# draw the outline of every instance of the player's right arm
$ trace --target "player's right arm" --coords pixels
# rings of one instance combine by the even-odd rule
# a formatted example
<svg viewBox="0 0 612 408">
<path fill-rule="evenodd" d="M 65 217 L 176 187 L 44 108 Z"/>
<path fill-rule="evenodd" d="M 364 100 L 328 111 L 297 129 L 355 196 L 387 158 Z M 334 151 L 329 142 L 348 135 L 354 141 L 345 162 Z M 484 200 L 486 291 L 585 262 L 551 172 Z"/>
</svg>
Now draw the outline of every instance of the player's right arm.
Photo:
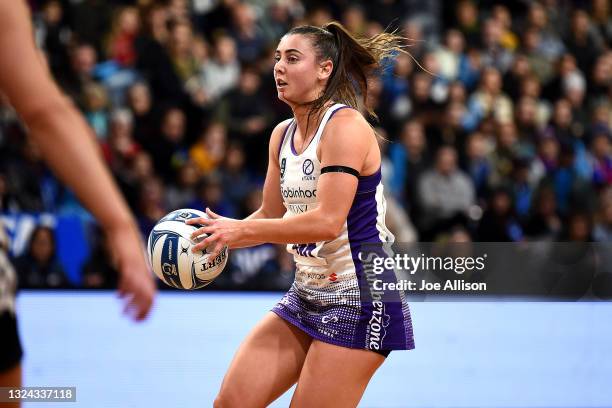
<svg viewBox="0 0 612 408">
<path fill-rule="evenodd" d="M 282 218 L 286 211 L 282 198 L 280 190 L 280 175 L 279 152 L 280 145 L 288 125 L 291 121 L 291 118 L 278 124 L 272 132 L 269 145 L 269 156 L 267 172 L 263 190 L 263 199 L 260 208 L 246 219 Z"/>
<path fill-rule="evenodd" d="M 0 90 L 8 96 L 10 102 L 27 126 L 30 135 L 39 147 L 49 166 L 61 180 L 67 184 L 90 211 L 95 215 L 114 245 L 118 256 L 120 276 L 120 293 L 127 296 L 127 307 L 133 311 L 138 319 L 144 318 L 150 309 L 155 291 L 155 287 L 145 259 L 139 232 L 127 206 L 102 159 L 94 137 L 82 117 L 55 84 L 34 43 L 29 11 L 23 0 L 0 0 Z"/>
</svg>

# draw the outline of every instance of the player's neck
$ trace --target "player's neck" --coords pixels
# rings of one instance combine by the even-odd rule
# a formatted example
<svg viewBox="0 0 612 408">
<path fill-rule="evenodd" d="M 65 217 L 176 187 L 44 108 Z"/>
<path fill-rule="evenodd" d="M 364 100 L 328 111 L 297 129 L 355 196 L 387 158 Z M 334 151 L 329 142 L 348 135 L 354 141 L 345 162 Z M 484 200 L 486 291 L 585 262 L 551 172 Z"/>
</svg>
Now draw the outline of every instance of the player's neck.
<svg viewBox="0 0 612 408">
<path fill-rule="evenodd" d="M 310 113 L 311 105 L 300 105 L 292 108 L 299 132 L 303 139 L 307 139 L 314 135 L 318 127 L 319 122 L 329 107 L 335 104 L 331 101 L 329 101 L 317 112 Z"/>
</svg>

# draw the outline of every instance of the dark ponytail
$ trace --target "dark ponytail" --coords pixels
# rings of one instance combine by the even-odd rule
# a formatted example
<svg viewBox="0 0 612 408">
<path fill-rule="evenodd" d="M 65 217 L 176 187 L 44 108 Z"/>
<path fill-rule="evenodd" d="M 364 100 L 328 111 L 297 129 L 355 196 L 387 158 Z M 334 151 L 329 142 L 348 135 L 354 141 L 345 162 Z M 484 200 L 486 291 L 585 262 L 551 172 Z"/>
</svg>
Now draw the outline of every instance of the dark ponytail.
<svg viewBox="0 0 612 408">
<path fill-rule="evenodd" d="M 321 28 L 313 26 L 301 26 L 291 29 L 286 35 L 298 34 L 310 37 L 319 61 L 331 60 L 333 64 L 333 69 L 323 93 L 316 99 L 308 104 L 311 104 L 310 114 L 317 113 L 331 100 L 348 105 L 356 109 L 360 108 L 360 100 L 370 116 L 376 118 L 376 114 L 367 106 L 368 90 L 368 81 L 380 67 L 383 60 L 400 52 L 406 52 L 402 49 L 406 39 L 393 33 L 384 32 L 370 38 L 361 38 L 355 37 L 350 33 L 339 22 L 330 22 Z"/>
</svg>

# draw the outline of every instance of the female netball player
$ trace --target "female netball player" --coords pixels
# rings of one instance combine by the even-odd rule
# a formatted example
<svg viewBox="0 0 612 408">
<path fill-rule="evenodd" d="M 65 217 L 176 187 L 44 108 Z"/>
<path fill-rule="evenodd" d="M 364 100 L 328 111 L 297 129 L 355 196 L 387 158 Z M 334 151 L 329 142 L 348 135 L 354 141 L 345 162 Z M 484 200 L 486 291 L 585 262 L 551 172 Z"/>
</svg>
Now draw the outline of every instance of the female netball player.
<svg viewBox="0 0 612 408">
<path fill-rule="evenodd" d="M 211 234 L 193 249 L 218 253 L 224 245 L 234 248 L 255 245 L 266 242 L 287 244 L 296 261 L 295 282 L 285 296 L 253 330 L 239 348 L 228 370 L 215 403 L 215 407 L 261 407 L 269 404 L 297 382 L 291 405 L 295 407 L 352 407 L 357 405 L 370 379 L 391 350 L 414 349 L 410 314 L 402 292 L 396 292 L 381 300 L 368 296 L 365 257 L 360 252 L 369 244 L 391 243 L 394 238 L 385 225 L 385 204 L 381 181 L 381 155 L 374 132 L 357 109 L 358 94 L 367 99 L 367 82 L 384 58 L 399 50 L 400 38 L 386 32 L 370 39 L 355 39 L 337 22 L 322 27 L 304 26 L 292 29 L 281 40 L 276 51 L 274 74 L 279 98 L 292 108 L 295 118 L 280 123 L 272 133 L 269 150 L 269 164 L 261 208 L 245 220 L 235 220 L 221 217 L 208 210 L 211 219 L 197 218 L 190 223 L 204 225 L 194 233 L 194 237 Z M 378 279 L 395 281 L 394 270 L 385 270 Z"/>
<path fill-rule="evenodd" d="M 144 257 L 143 248 L 138 230 L 126 204 L 104 165 L 91 132 L 82 118 L 57 88 L 34 44 L 32 28 L 27 7 L 24 1 L 0 0 L 0 93 L 4 93 L 27 126 L 31 137 L 35 140 L 50 167 L 74 192 L 99 221 L 114 244 L 118 258 L 118 266 L 121 275 L 119 293 L 126 298 L 126 309 L 138 320 L 144 319 L 150 310 L 155 292 L 154 282 Z M 0 244 L 0 386 L 18 387 L 21 383 L 21 352 L 14 311 L 14 301 L 15 279 L 13 270 L 7 262 Z"/>
</svg>

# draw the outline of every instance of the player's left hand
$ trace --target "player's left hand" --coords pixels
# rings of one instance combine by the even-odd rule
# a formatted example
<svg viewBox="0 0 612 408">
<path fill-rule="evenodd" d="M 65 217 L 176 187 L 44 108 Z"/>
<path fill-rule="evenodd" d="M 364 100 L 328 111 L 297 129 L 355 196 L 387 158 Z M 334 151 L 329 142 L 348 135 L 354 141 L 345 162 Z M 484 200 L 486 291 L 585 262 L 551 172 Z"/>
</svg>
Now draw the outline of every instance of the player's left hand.
<svg viewBox="0 0 612 408">
<path fill-rule="evenodd" d="M 211 257 L 217 256 L 226 245 L 229 249 L 244 246 L 244 228 L 243 221 L 225 217 L 218 215 L 208 208 L 206 208 L 206 213 L 210 218 L 201 217 L 197 218 L 193 218 L 186 221 L 187 224 L 196 224 L 203 225 L 191 234 L 191 239 L 194 240 L 203 235 L 208 234 L 206 238 L 192 247 L 192 252 L 196 253 L 206 248 Z"/>
</svg>

